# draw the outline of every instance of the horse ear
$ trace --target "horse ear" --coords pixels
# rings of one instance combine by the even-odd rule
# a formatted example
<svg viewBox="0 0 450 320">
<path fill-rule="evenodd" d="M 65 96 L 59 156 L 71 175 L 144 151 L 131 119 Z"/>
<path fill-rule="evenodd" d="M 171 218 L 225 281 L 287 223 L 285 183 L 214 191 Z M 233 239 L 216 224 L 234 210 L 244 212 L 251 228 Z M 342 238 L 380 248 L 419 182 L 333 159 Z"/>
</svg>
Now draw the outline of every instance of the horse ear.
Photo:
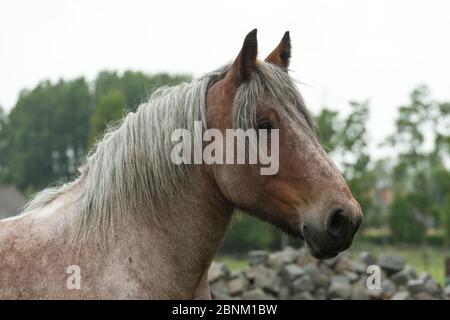
<svg viewBox="0 0 450 320">
<path fill-rule="evenodd" d="M 252 73 L 256 67 L 256 60 L 258 48 L 257 43 L 257 29 L 254 29 L 246 36 L 241 50 L 239 54 L 232 65 L 227 77 L 231 80 L 235 82 L 237 86 L 241 83 L 250 79 Z"/>
<path fill-rule="evenodd" d="M 266 62 L 274 64 L 282 68 L 287 70 L 287 69 L 289 65 L 291 54 L 291 44 L 289 32 L 288 30 L 284 35 L 281 41 L 277 47 L 273 50 L 265 60 Z"/>
</svg>

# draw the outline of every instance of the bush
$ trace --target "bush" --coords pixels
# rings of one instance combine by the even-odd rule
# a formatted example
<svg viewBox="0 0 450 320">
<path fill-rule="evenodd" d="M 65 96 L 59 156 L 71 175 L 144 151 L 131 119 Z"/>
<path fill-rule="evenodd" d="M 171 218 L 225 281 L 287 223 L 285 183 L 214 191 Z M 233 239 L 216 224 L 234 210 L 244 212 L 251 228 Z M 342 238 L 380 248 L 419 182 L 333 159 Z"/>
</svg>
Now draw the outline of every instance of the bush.
<svg viewBox="0 0 450 320">
<path fill-rule="evenodd" d="M 222 247 L 221 252 L 231 254 L 245 253 L 249 250 L 259 249 L 268 250 L 280 248 L 281 240 L 281 232 L 271 225 L 247 214 L 243 213 L 236 213 L 225 237 Z"/>
<path fill-rule="evenodd" d="M 444 230 L 444 239 L 447 244 L 450 244 L 450 195 L 447 195 L 445 199 L 442 207 L 440 211 L 440 215 L 442 226 Z"/>
<path fill-rule="evenodd" d="M 426 199 L 424 199 L 422 195 L 414 193 L 410 193 L 405 195 L 397 195 L 394 201 L 391 205 L 389 211 L 388 221 L 391 232 L 391 236 L 394 241 L 414 243 L 419 243 L 425 238 L 426 228 L 422 221 L 419 218 L 427 213 L 422 209 L 427 206 Z"/>
</svg>

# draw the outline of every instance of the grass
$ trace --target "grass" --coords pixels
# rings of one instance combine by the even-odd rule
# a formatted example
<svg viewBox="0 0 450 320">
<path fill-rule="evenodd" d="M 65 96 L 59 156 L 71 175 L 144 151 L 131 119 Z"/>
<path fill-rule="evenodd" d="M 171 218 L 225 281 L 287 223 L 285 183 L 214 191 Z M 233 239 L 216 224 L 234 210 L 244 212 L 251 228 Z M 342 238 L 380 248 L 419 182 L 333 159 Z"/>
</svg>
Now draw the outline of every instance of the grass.
<svg viewBox="0 0 450 320">
<path fill-rule="evenodd" d="M 377 257 L 382 253 L 386 253 L 401 256 L 405 259 L 406 263 L 414 267 L 417 271 L 419 275 L 423 272 L 428 272 L 434 280 L 438 281 L 442 285 L 444 285 L 445 277 L 445 268 L 444 261 L 446 256 L 450 256 L 450 248 L 433 247 L 429 246 L 425 250 L 419 246 L 382 245 L 378 245 L 367 243 L 355 242 L 350 251 L 353 258 L 355 258 L 363 251 L 367 251 Z M 233 271 L 240 271 L 246 268 L 248 264 L 247 256 L 238 256 L 220 255 L 215 260 L 228 266 L 229 269 Z"/>
</svg>

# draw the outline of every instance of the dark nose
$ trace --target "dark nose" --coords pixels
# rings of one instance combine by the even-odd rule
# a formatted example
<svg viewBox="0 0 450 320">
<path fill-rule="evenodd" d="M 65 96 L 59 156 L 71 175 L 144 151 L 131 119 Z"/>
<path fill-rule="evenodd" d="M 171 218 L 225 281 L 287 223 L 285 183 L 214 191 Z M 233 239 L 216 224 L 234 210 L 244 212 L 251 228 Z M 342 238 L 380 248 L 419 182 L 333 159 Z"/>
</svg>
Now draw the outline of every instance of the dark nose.
<svg viewBox="0 0 450 320">
<path fill-rule="evenodd" d="M 354 215 L 340 208 L 336 208 L 330 215 L 327 222 L 327 233 L 333 240 L 338 241 L 342 241 L 343 239 L 354 235 L 360 226 L 362 221 L 362 215 L 358 214 Z"/>
</svg>

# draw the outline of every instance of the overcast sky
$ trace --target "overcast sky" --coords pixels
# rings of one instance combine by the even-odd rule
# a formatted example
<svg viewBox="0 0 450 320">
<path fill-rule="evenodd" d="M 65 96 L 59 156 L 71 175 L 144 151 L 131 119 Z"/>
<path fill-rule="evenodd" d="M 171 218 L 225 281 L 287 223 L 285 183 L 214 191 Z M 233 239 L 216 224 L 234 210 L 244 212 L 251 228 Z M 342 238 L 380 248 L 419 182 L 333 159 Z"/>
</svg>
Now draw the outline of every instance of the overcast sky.
<svg viewBox="0 0 450 320">
<path fill-rule="evenodd" d="M 348 110 L 347 101 L 370 99 L 372 116 L 369 125 L 373 151 L 377 151 L 376 144 L 392 131 L 398 106 L 408 101 L 408 93 L 420 83 L 427 84 L 437 99 L 450 100 L 450 1 L 360 1 L 280 1 L 163 1 L 38 0 L 0 0 L 0 105 L 7 110 L 12 108 L 21 89 L 34 87 L 41 80 L 85 76 L 91 80 L 101 69 L 142 70 L 149 73 L 164 71 L 175 73 L 192 73 L 195 77 L 212 70 L 233 59 L 238 52 L 247 33 L 254 28 L 258 28 L 259 56 L 262 60 L 277 44 L 285 31 L 290 30 L 293 48 L 291 66 L 293 77 L 305 85 L 299 85 L 310 111 L 317 112 L 324 104 L 344 113 Z"/>
</svg>

